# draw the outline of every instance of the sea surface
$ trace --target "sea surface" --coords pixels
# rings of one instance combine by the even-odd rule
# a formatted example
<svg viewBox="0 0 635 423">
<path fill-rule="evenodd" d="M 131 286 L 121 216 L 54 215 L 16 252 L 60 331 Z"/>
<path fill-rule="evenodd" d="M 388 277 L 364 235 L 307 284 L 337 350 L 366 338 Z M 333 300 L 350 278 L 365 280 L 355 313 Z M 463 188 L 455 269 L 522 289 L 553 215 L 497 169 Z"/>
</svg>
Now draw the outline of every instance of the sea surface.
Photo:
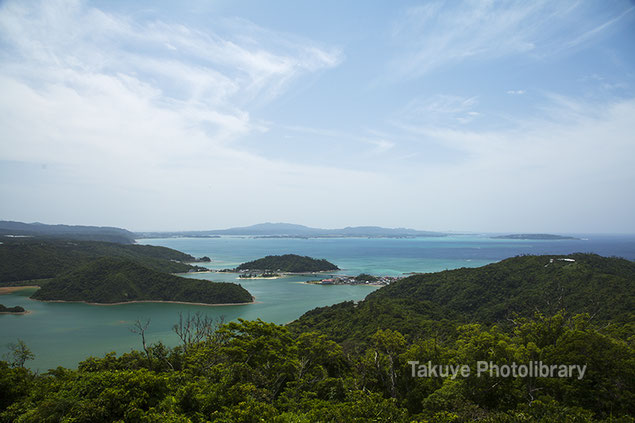
<svg viewBox="0 0 635 423">
<path fill-rule="evenodd" d="M 238 282 L 256 297 L 256 304 L 236 306 L 202 306 L 160 303 L 145 303 L 110 306 L 98 306 L 74 303 L 46 303 L 28 299 L 34 289 L 27 289 L 0 296 L 0 303 L 8 306 L 21 305 L 31 312 L 26 315 L 0 315 L 0 357 L 7 352 L 7 344 L 23 339 L 37 356 L 30 364 L 31 368 L 42 371 L 59 366 L 72 367 L 90 355 L 99 356 L 111 351 L 122 353 L 141 348 L 140 338 L 129 330 L 136 320 L 149 321 L 148 336 L 150 342 L 161 341 L 169 345 L 176 345 L 178 341 L 171 328 L 179 320 L 179 314 L 202 312 L 217 319 L 223 316 L 226 321 L 237 319 L 258 319 L 283 324 L 296 319 L 313 308 L 350 300 L 361 300 L 378 287 L 370 286 L 322 286 L 301 283 L 316 277 L 298 276 L 276 279 L 239 280 L 237 274 L 212 272 L 184 275 L 188 277 L 217 281 Z M 410 238 L 406 239 L 356 238 L 303 239 L 238 237 L 141 239 L 138 243 L 170 247 L 197 256 L 209 256 L 213 261 L 203 265 L 212 270 L 232 268 L 241 263 L 271 254 L 292 253 L 327 259 L 340 267 L 338 274 L 355 275 L 363 272 L 376 275 L 403 276 L 410 272 L 432 272 L 463 267 L 476 267 L 521 254 L 566 254 L 576 252 L 592 252 L 606 256 L 617 256 L 635 260 L 635 236 L 595 235 L 575 235 L 582 239 L 549 241 L 492 239 L 484 235 L 457 235 L 439 238 Z"/>
</svg>

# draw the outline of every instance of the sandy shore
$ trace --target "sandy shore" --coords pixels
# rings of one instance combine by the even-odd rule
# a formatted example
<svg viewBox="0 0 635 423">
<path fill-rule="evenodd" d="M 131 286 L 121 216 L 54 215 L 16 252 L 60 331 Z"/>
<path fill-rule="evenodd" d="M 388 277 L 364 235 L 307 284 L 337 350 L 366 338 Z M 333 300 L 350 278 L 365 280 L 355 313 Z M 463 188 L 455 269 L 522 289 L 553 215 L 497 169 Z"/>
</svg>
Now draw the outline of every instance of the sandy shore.
<svg viewBox="0 0 635 423">
<path fill-rule="evenodd" d="M 0 287 L 0 295 L 7 294 L 24 289 L 31 288 L 40 288 L 39 286 L 35 285 L 31 285 L 27 286 L 16 286 Z"/>
<path fill-rule="evenodd" d="M 24 315 L 31 314 L 32 312 L 28 310 L 23 311 L 25 312 L 0 312 L 0 315 Z"/>
<path fill-rule="evenodd" d="M 139 303 L 161 303 L 180 304 L 189 305 L 212 306 L 226 306 L 247 305 L 259 303 L 254 296 L 253 301 L 249 302 L 237 303 L 219 303 L 215 304 L 175 301 L 151 300 L 139 300 L 123 302 L 111 303 L 98 303 L 82 301 L 51 300 L 46 300 L 30 299 L 37 301 L 53 303 L 81 303 L 90 305 L 105 306 L 110 306 L 130 304 Z"/>
</svg>

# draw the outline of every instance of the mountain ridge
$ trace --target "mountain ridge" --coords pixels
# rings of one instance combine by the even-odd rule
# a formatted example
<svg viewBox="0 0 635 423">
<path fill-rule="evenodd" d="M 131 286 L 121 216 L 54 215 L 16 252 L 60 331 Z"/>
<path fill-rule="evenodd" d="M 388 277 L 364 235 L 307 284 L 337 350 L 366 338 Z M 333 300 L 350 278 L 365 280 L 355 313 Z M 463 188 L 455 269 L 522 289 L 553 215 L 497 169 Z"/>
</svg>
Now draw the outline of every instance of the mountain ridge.
<svg viewBox="0 0 635 423">
<path fill-rule="evenodd" d="M 143 238 L 148 238 L 158 236 L 169 236 L 174 237 L 183 236 L 202 237 L 226 235 L 242 235 L 280 237 L 413 237 L 417 236 L 430 237 L 440 237 L 447 236 L 446 233 L 430 231 L 423 231 L 407 228 L 387 228 L 376 226 L 349 226 L 338 229 L 332 229 L 316 228 L 303 225 L 280 222 L 266 222 L 248 226 L 214 230 L 191 231 L 151 232 L 140 232 L 136 234 Z"/>
</svg>

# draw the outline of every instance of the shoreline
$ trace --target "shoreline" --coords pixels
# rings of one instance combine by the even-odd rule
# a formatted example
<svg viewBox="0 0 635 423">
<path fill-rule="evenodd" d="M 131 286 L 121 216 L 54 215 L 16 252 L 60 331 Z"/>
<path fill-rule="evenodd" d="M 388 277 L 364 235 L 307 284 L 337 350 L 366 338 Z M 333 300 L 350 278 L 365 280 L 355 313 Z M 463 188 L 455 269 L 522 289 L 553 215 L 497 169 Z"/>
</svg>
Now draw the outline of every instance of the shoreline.
<svg viewBox="0 0 635 423">
<path fill-rule="evenodd" d="M 23 315 L 32 314 L 32 311 L 28 310 L 23 311 L 25 312 L 0 312 L 0 315 Z"/>
<path fill-rule="evenodd" d="M 330 274 L 335 275 L 335 273 L 333 272 L 342 271 L 342 269 L 337 270 L 322 271 L 308 272 L 279 272 L 277 273 L 279 276 L 268 278 L 263 278 L 259 277 L 255 278 L 240 278 L 243 279 L 270 279 L 290 277 L 297 276 L 314 276 L 326 274 L 328 275 Z M 213 270 L 197 272 L 182 273 L 180 274 L 205 273 L 230 274 L 234 274 L 239 275 L 244 272 L 235 271 L 222 271 L 226 269 L 221 269 L 217 270 Z"/>
<path fill-rule="evenodd" d="M 181 304 L 188 305 L 211 306 L 229 306 L 257 304 L 256 297 L 252 296 L 253 300 L 251 302 L 235 303 L 201 303 L 180 301 L 158 300 L 137 300 L 121 302 L 111 303 L 99 303 L 83 301 L 57 300 L 43 300 L 31 298 L 29 299 L 36 301 L 51 303 L 78 303 L 90 305 L 103 306 L 111 306 L 131 304 L 140 303 L 158 303 Z"/>
<path fill-rule="evenodd" d="M 0 287 L 0 295 L 8 294 L 17 291 L 24 289 L 35 288 L 40 288 L 40 286 L 36 285 L 30 285 L 28 286 L 12 286 Z"/>
<path fill-rule="evenodd" d="M 272 279 L 282 279 L 287 277 L 289 276 L 277 276 L 273 277 L 239 277 L 238 280 L 253 280 Z"/>
<path fill-rule="evenodd" d="M 310 285 L 329 286 L 375 286 L 380 287 L 387 286 L 387 284 L 375 283 L 334 283 L 330 284 L 318 283 L 312 283 L 309 281 L 300 281 L 296 283 L 298 283 Z"/>
</svg>

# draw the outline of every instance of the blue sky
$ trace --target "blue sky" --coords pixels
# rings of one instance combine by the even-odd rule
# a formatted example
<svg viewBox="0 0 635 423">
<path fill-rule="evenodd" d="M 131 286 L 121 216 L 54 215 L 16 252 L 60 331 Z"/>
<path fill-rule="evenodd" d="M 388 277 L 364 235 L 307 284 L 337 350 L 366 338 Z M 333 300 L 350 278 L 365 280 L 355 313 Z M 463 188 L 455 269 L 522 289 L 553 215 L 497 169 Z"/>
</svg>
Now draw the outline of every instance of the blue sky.
<svg viewBox="0 0 635 423">
<path fill-rule="evenodd" d="M 437 2 L 153 1 L 3 1 L 0 10 L 0 219 L 123 226 L 135 230 L 175 230 L 220 228 L 269 221 L 282 221 L 325 227 L 356 225 L 404 226 L 427 230 L 518 232 L 635 232 L 635 165 L 635 3 L 625 1 Z"/>
</svg>

